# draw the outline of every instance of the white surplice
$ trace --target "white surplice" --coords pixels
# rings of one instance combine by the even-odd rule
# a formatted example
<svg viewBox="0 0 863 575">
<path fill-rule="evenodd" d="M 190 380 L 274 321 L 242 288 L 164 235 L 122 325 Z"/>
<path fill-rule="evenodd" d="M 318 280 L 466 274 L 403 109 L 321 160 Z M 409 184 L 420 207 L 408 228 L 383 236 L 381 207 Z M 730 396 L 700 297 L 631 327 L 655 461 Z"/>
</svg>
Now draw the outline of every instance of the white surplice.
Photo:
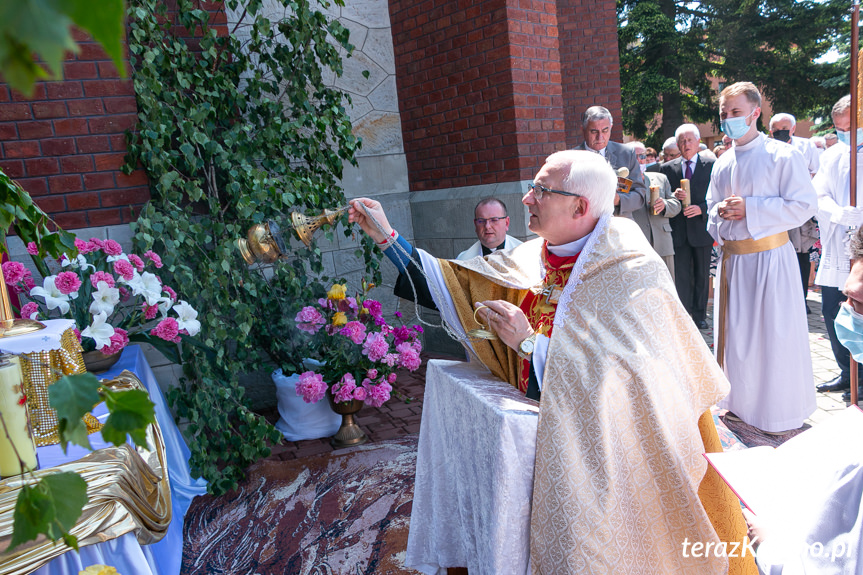
<svg viewBox="0 0 863 575">
<path fill-rule="evenodd" d="M 735 413 L 746 422 L 762 430 L 775 432 L 798 428 L 816 407 L 806 316 L 799 269 L 794 248 L 790 242 L 775 249 L 759 253 L 730 256 L 726 261 L 729 292 L 729 302 L 720 302 L 718 283 L 715 296 L 714 321 L 718 327 L 720 313 L 726 313 L 725 362 L 724 370 L 731 384 L 731 393 L 718 405 Z M 817 198 L 807 168 L 798 151 L 792 147 L 759 134 L 756 139 L 743 146 L 736 145 L 715 163 L 707 196 L 708 232 L 721 246 L 725 240 L 761 239 L 800 226 L 817 212 Z M 741 220 L 729 221 L 718 217 L 717 203 L 734 194 L 746 199 L 746 216 Z"/>
</svg>

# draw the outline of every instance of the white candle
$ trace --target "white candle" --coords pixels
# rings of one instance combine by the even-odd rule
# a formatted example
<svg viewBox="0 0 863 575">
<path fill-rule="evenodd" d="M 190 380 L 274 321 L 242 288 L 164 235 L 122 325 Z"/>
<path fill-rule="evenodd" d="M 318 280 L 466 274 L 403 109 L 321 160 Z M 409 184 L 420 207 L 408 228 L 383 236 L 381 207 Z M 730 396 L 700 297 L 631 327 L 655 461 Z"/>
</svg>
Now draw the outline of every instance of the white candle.
<svg viewBox="0 0 863 575">
<path fill-rule="evenodd" d="M 23 462 L 25 469 L 32 470 L 37 468 L 35 445 L 29 428 L 26 402 L 24 401 L 23 378 L 18 358 L 14 357 L 14 362 L 6 360 L 0 361 L 0 412 L 3 418 L 3 425 L 0 425 L 0 476 L 7 477 L 23 473 L 19 459 Z"/>
</svg>

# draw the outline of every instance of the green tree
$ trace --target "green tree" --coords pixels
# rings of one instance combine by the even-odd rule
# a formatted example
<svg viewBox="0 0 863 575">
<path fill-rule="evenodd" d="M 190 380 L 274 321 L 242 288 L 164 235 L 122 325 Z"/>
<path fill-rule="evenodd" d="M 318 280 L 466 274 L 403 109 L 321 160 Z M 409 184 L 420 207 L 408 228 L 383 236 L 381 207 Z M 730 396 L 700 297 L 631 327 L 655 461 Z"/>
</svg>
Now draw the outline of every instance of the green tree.
<svg viewBox="0 0 863 575">
<path fill-rule="evenodd" d="M 830 50 L 837 33 L 847 24 L 847 3 L 836 0 L 706 0 L 699 2 L 685 2 L 681 0 L 618 0 L 618 8 L 624 130 L 655 145 L 672 135 L 676 126 L 685 121 L 717 121 L 718 102 L 708 82 L 712 76 L 727 84 L 745 80 L 758 84 L 776 111 L 785 111 L 803 117 L 834 98 L 834 94 L 819 88 L 822 82 L 836 72 L 833 65 L 815 61 Z"/>
</svg>

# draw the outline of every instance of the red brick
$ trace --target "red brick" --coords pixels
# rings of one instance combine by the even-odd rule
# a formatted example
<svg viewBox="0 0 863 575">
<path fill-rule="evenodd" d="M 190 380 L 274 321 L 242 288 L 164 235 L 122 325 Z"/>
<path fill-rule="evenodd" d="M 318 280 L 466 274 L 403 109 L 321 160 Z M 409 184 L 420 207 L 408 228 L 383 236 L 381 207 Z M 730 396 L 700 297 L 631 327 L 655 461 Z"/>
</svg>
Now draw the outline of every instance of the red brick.
<svg viewBox="0 0 863 575">
<path fill-rule="evenodd" d="M 60 213 L 52 216 L 57 225 L 66 230 L 71 230 L 88 227 L 91 224 L 89 224 L 86 212 L 80 211 L 82 212 L 70 212 Z"/>
<path fill-rule="evenodd" d="M 79 45 L 80 50 L 77 59 L 80 61 L 109 60 L 108 56 L 99 44 L 93 42 Z"/>
<path fill-rule="evenodd" d="M 115 187 L 114 176 L 113 172 L 101 172 L 97 173 L 88 173 L 83 175 L 84 185 L 87 190 L 96 190 L 113 188 Z"/>
<path fill-rule="evenodd" d="M 9 90 L 5 85 L 0 85 L 0 102 L 6 102 L 10 101 L 10 97 Z"/>
<path fill-rule="evenodd" d="M 15 139 L 19 138 L 15 123 L 2 123 L 0 126 L 0 141 L 6 141 Z"/>
<path fill-rule="evenodd" d="M 100 154 L 94 155 L 96 170 L 99 171 L 118 170 L 124 164 L 124 153 L 113 153 L 109 154 Z"/>
<path fill-rule="evenodd" d="M 40 82 L 34 85 L 32 96 L 27 96 L 15 90 L 11 90 L 11 100 L 18 102 L 26 102 L 40 100 L 44 100 L 46 95 L 44 84 Z"/>
<path fill-rule="evenodd" d="M 64 80 L 72 80 L 91 79 L 98 78 L 98 72 L 95 63 L 90 62 L 72 61 L 68 61 L 63 64 L 64 72 Z"/>
<path fill-rule="evenodd" d="M 121 209 L 121 213 L 122 221 L 124 224 L 137 221 L 139 218 L 144 206 L 142 205 L 138 205 L 134 206 L 128 206 Z"/>
<path fill-rule="evenodd" d="M 91 172 L 93 169 L 93 164 L 92 157 L 88 155 L 75 155 L 77 156 L 64 157 L 60 159 L 62 173 L 78 173 Z"/>
<path fill-rule="evenodd" d="M 117 183 L 118 187 L 129 187 L 147 185 L 149 181 L 144 170 L 134 170 L 132 174 L 128 175 L 122 174 L 118 174 L 117 179 Z"/>
<path fill-rule="evenodd" d="M 38 102 L 32 104 L 33 116 L 37 119 L 67 117 L 67 110 L 64 102 Z"/>
<path fill-rule="evenodd" d="M 79 98 L 83 96 L 83 89 L 80 82 L 68 81 L 63 82 L 52 82 L 46 83 L 47 99 L 58 99 Z"/>
<path fill-rule="evenodd" d="M 72 37 L 79 45 L 85 43 L 92 43 L 93 41 L 92 37 L 86 32 L 74 26 L 71 29 Z"/>
<path fill-rule="evenodd" d="M 4 158 L 10 159 L 13 158 L 26 158 L 39 156 L 40 152 L 38 142 L 32 141 L 14 141 L 10 142 L 5 142 L 3 146 L 4 154 Z"/>
<path fill-rule="evenodd" d="M 68 101 L 69 116 L 90 116 L 104 114 L 104 108 L 102 100 L 98 98 L 92 99 L 72 100 Z"/>
<path fill-rule="evenodd" d="M 108 135 L 111 143 L 111 149 L 114 151 L 127 151 L 127 142 L 125 134 L 118 134 L 114 135 Z"/>
<path fill-rule="evenodd" d="M 84 193 L 68 194 L 64 197 L 66 198 L 67 209 L 72 210 L 83 210 L 100 207 L 100 202 L 99 193 L 95 192 L 86 192 Z"/>
<path fill-rule="evenodd" d="M 69 192 L 74 192 L 83 190 L 82 179 L 81 175 L 75 174 L 68 174 L 66 175 L 61 175 L 48 178 L 48 182 L 51 193 L 58 194 L 63 194 Z"/>
<path fill-rule="evenodd" d="M 112 80 L 91 80 L 83 82 L 84 92 L 86 97 L 96 97 L 119 96 L 134 95 L 134 90 L 131 81 L 127 80 Z"/>
<path fill-rule="evenodd" d="M 66 118 L 68 119 L 56 120 L 53 121 L 54 131 L 57 136 L 71 136 L 84 135 L 88 133 L 88 129 L 87 120 L 82 118 Z"/>
<path fill-rule="evenodd" d="M 146 203 L 150 198 L 148 187 L 138 187 L 119 190 L 111 190 L 101 192 L 101 202 L 103 207 L 116 206 L 138 205 Z"/>
<path fill-rule="evenodd" d="M 134 96 L 124 96 L 126 97 L 106 98 L 103 100 L 106 111 L 110 114 L 131 113 L 137 113 L 137 104 Z"/>
<path fill-rule="evenodd" d="M 54 139 L 45 139 L 41 141 L 41 145 L 43 154 L 51 156 L 68 155 L 75 153 L 75 144 L 73 138 L 58 138 Z"/>
<path fill-rule="evenodd" d="M 0 104 L 0 121 L 7 121 L 26 120 L 32 118 L 30 105 L 21 103 L 11 104 Z"/>
<path fill-rule="evenodd" d="M 121 210 L 114 208 L 109 209 L 90 210 L 86 213 L 91 226 L 98 226 L 117 225 L 122 223 Z"/>
<path fill-rule="evenodd" d="M 64 196 L 45 196 L 47 197 L 34 198 L 35 203 L 44 211 L 48 213 L 54 213 L 66 211 Z"/>
<path fill-rule="evenodd" d="M 16 180 L 26 192 L 32 196 L 44 196 L 48 195 L 48 186 L 45 178 L 23 178 Z"/>
<path fill-rule="evenodd" d="M 103 79 L 120 78 L 118 71 L 112 61 L 97 62 L 99 77 Z M 127 63 L 125 63 L 126 67 L 126 78 L 131 77 L 131 72 Z"/>
<path fill-rule="evenodd" d="M 33 121 L 31 122 L 19 122 L 17 125 L 21 140 L 22 139 L 39 139 L 53 136 L 52 125 L 50 121 Z"/>
<path fill-rule="evenodd" d="M 8 176 L 12 178 L 18 178 L 23 177 L 25 173 L 24 168 L 24 163 L 20 160 L 0 160 L 0 169 Z"/>
<path fill-rule="evenodd" d="M 82 136 L 76 138 L 76 143 L 80 153 L 87 153 L 106 152 L 111 150 L 110 141 L 108 136 L 101 135 L 97 136 Z"/>
<path fill-rule="evenodd" d="M 31 177 L 52 175 L 60 173 L 58 160 L 54 158 L 36 158 L 26 160 L 24 161 L 27 175 Z"/>
<path fill-rule="evenodd" d="M 133 114 L 107 116 L 95 118 L 90 118 L 89 123 L 90 133 L 95 134 L 124 132 L 127 129 L 134 127 L 137 121 L 137 116 Z"/>
</svg>

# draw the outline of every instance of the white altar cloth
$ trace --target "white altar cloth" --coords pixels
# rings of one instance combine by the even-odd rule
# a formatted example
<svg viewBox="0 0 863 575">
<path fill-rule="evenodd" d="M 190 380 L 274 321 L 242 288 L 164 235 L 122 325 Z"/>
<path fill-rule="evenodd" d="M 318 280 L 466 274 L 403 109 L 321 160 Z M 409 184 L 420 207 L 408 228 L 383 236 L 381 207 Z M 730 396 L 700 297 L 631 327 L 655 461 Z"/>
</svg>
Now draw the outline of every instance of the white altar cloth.
<svg viewBox="0 0 863 575">
<path fill-rule="evenodd" d="M 432 360 L 428 364 L 418 451 L 415 487 L 405 565 L 431 575 L 447 567 L 467 567 L 471 575 L 523 575 L 529 572 L 529 532 L 539 406 L 516 389 L 496 378 L 480 365 L 454 361 Z"/>
<path fill-rule="evenodd" d="M 79 571 L 93 564 L 103 564 L 115 567 L 121 575 L 175 575 L 180 573 L 183 544 L 183 522 L 185 514 L 193 498 L 206 492 L 206 480 L 191 478 L 188 463 L 190 452 L 175 422 L 156 379 L 139 345 L 132 345 L 125 348 L 119 361 L 109 370 L 99 375 L 100 379 L 110 379 L 117 376 L 124 370 L 129 370 L 137 376 L 148 390 L 163 437 L 171 490 L 172 520 L 164 538 L 156 544 L 141 546 L 132 532 L 106 542 L 80 548 L 80 553 L 67 552 L 32 573 L 39 575 L 77 575 Z M 90 452 L 70 443 L 67 454 L 57 444 L 36 449 L 41 469 L 76 460 Z M 108 445 L 98 432 L 89 436 L 92 447 L 98 449 Z M 108 415 L 105 405 L 101 404 L 91 412 L 99 421 L 104 421 Z"/>
</svg>

